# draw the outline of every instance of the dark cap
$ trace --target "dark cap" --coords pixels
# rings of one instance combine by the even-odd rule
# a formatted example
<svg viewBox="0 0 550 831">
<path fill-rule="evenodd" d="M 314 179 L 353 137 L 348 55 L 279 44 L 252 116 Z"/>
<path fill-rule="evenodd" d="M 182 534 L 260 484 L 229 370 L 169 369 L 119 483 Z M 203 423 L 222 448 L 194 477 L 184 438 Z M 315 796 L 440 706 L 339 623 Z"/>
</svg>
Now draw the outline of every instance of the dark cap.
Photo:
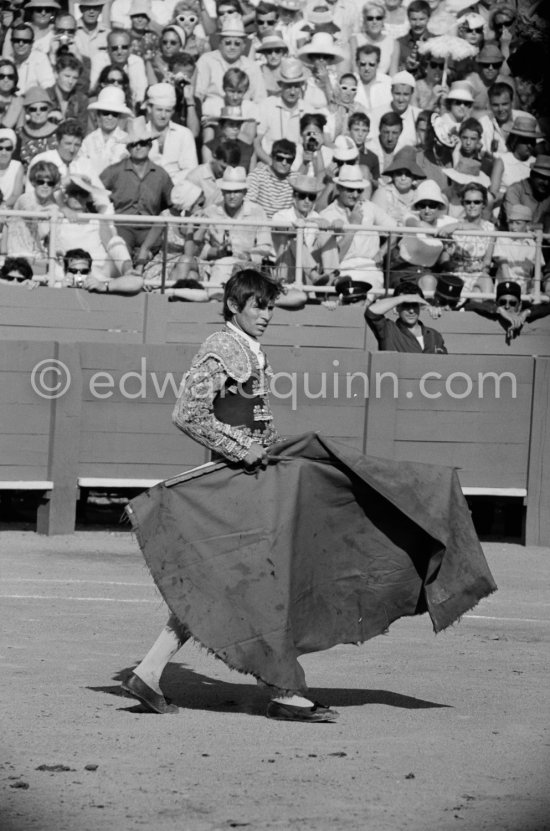
<svg viewBox="0 0 550 831">
<path fill-rule="evenodd" d="M 456 303 L 460 297 L 464 282 L 461 278 L 455 275 L 440 275 L 438 279 L 435 292 L 435 298 L 440 299 L 449 304 Z"/>
<path fill-rule="evenodd" d="M 424 294 L 420 287 L 415 283 L 409 280 L 406 280 L 402 282 L 395 288 L 393 296 L 395 297 L 400 295 L 409 294 L 415 294 L 419 295 L 424 300 Z"/>
<path fill-rule="evenodd" d="M 516 282 L 512 281 L 504 281 L 497 284 L 496 291 L 496 298 L 497 302 L 502 296 L 508 295 L 516 297 L 519 300 L 521 300 L 521 289 L 520 285 Z"/>
</svg>

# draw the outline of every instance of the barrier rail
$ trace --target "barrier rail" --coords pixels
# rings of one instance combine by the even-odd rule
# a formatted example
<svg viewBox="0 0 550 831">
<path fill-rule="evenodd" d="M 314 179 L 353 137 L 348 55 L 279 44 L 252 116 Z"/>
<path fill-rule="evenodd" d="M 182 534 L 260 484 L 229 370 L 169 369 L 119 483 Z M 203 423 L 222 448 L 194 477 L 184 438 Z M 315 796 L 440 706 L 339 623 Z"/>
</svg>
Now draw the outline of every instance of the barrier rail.
<svg viewBox="0 0 550 831">
<path fill-rule="evenodd" d="M 294 280 L 288 284 L 313 294 L 319 293 L 328 294 L 334 293 L 333 286 L 316 286 L 305 283 L 303 256 L 305 243 L 304 236 L 307 229 L 319 227 L 317 222 L 304 221 L 292 227 L 282 221 L 266 220 L 260 224 L 254 220 L 224 218 L 222 223 L 211 217 L 179 217 L 118 214 L 79 214 L 75 221 L 84 223 L 92 220 L 113 225 L 129 225 L 164 226 L 163 247 L 166 254 L 167 228 L 172 225 L 196 227 L 221 225 L 228 228 L 267 228 L 271 231 L 279 229 L 296 238 L 295 272 Z M 530 296 L 537 304 L 542 298 L 541 284 L 543 258 L 542 249 L 546 240 L 550 240 L 550 234 L 544 234 L 541 229 L 523 233 L 515 232 L 472 230 L 467 231 L 468 236 L 479 236 L 484 238 L 529 239 L 535 241 L 535 262 L 533 280 L 533 290 Z M 1 210 L 0 215 L 0 224 L 15 216 L 24 219 L 48 221 L 49 225 L 47 263 L 47 277 L 50 284 L 55 283 L 55 267 L 59 259 L 56 243 L 56 231 L 58 224 L 65 220 L 57 214 L 50 215 L 35 211 Z M 388 239 L 388 251 L 395 237 L 424 235 L 441 236 L 441 229 L 421 228 L 406 226 L 384 226 L 344 225 L 342 232 L 325 229 L 327 234 L 353 233 L 366 235 L 377 234 Z M 383 294 L 388 293 L 390 271 L 388 266 L 385 271 L 383 289 L 374 289 L 372 293 Z M 160 290 L 162 294 L 170 283 L 166 276 L 166 255 L 163 262 Z M 482 299 L 494 295 L 477 292 L 471 294 L 463 292 L 462 296 Z M 6 235 L 4 235 L 4 253 L 6 245 Z M 16 253 L 25 257 L 25 251 Z M 204 283 L 205 289 L 209 289 L 208 283 Z"/>
</svg>

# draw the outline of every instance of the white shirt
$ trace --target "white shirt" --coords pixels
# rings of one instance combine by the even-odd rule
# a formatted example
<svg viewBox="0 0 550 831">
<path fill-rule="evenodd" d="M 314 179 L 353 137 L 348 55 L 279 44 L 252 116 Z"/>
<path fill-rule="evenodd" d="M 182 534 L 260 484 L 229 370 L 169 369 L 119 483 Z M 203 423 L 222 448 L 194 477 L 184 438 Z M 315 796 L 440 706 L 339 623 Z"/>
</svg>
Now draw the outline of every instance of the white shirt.
<svg viewBox="0 0 550 831">
<path fill-rule="evenodd" d="M 114 0 L 111 7 L 110 16 L 112 26 L 117 28 L 130 29 L 131 25 L 130 13 L 132 4 L 132 0 Z M 166 26 L 173 18 L 173 13 L 177 0 L 152 0 L 151 7 L 151 16 L 153 21 L 162 27 Z"/>
<path fill-rule="evenodd" d="M 370 234 L 356 233 L 341 265 L 345 268 L 345 263 L 352 260 L 364 261 L 366 265 L 372 263 L 380 248 L 380 237 L 378 233 L 371 230 Z M 361 203 L 362 215 L 360 224 L 370 229 L 374 226 L 390 227 L 395 225 L 393 219 L 381 209 L 369 201 Z M 320 216 L 332 222 L 338 220 L 347 226 L 350 222 L 348 212 L 337 200 L 320 212 Z"/>
<path fill-rule="evenodd" d="M 420 111 L 419 107 L 409 106 L 404 113 L 399 114 L 402 120 L 403 126 L 403 130 L 400 136 L 396 147 L 396 151 L 406 146 L 414 147 L 417 143 L 416 134 L 416 119 Z M 367 148 L 373 150 L 372 144 L 377 135 L 378 137 L 380 120 L 385 113 L 392 111 L 391 104 L 389 108 L 378 108 L 370 114 L 371 123 L 369 136 L 366 142 Z"/>
<path fill-rule="evenodd" d="M 173 181 L 178 177 L 185 177 L 198 166 L 198 161 L 195 140 L 191 132 L 188 128 L 170 121 L 164 134 L 161 151 L 161 143 L 156 138 L 153 142 L 149 157 L 152 162 L 164 168 Z M 142 117 L 135 120 L 135 124 L 144 124 L 147 133 L 156 133 L 150 122 L 145 123 Z"/>
<path fill-rule="evenodd" d="M 201 55 L 196 63 L 195 86 L 195 94 L 201 101 L 212 98 L 224 99 L 223 86 L 223 77 L 228 68 L 239 68 L 247 74 L 250 81 L 250 85 L 245 97 L 259 104 L 267 97 L 264 81 L 260 66 L 245 56 L 241 56 L 237 61 L 231 64 L 227 63 L 218 49 Z"/>
<path fill-rule="evenodd" d="M 261 138 L 261 147 L 270 155 L 273 142 L 282 138 L 286 138 L 298 145 L 300 141 L 300 134 L 299 123 L 301 118 L 307 110 L 304 102 L 300 99 L 296 106 L 291 109 L 286 106 L 279 96 L 272 96 L 263 102 L 259 108 L 260 118 L 258 129 L 258 134 Z"/>
<path fill-rule="evenodd" d="M 385 108 L 384 112 L 390 110 L 392 98 L 391 89 L 392 82 L 390 76 L 382 73 L 378 72 L 373 81 L 366 85 L 359 83 L 355 100 L 357 104 L 361 104 L 369 114 L 373 110 Z"/>
<path fill-rule="evenodd" d="M 18 93 L 22 95 L 28 91 L 31 87 L 38 86 L 46 89 L 55 85 L 55 77 L 52 66 L 46 55 L 38 51 L 32 51 L 26 60 L 19 64 L 16 64 L 19 80 L 18 87 Z"/>
<path fill-rule="evenodd" d="M 108 27 L 101 23 L 94 29 L 90 31 L 82 22 L 77 24 L 77 31 L 75 37 L 75 45 L 82 56 L 91 59 L 96 52 L 100 51 L 106 51 L 107 47 L 107 35 L 110 31 Z"/>
<path fill-rule="evenodd" d="M 46 161 L 55 164 L 61 173 L 62 178 L 66 177 L 71 173 L 77 174 L 86 178 L 94 189 L 92 196 L 94 204 L 98 211 L 105 213 L 114 213 L 114 208 L 109 198 L 110 194 L 103 184 L 99 177 L 97 170 L 89 160 L 83 157 L 79 153 L 75 159 L 67 165 L 61 158 L 56 149 L 50 149 L 34 156 L 30 163 L 28 172 L 38 161 Z M 26 192 L 32 192 L 33 188 L 27 176 L 26 188 Z"/>
<path fill-rule="evenodd" d="M 297 222 L 312 222 L 320 218 L 320 214 L 315 211 L 311 211 L 309 215 L 305 218 L 298 214 L 295 207 L 292 207 L 278 211 L 273 215 L 272 219 L 287 223 L 290 226 L 294 227 Z M 312 249 L 319 232 L 318 228 L 313 225 L 303 228 L 303 236 L 304 242 L 307 248 Z M 272 229 L 272 233 L 277 233 L 277 229 Z"/>
<path fill-rule="evenodd" d="M 107 135 L 99 128 L 91 132 L 84 138 L 80 152 L 79 157 L 83 159 L 87 159 L 99 175 L 107 166 L 118 162 L 127 155 L 126 145 L 123 142 L 128 134 L 117 126 L 114 131 Z"/>
</svg>

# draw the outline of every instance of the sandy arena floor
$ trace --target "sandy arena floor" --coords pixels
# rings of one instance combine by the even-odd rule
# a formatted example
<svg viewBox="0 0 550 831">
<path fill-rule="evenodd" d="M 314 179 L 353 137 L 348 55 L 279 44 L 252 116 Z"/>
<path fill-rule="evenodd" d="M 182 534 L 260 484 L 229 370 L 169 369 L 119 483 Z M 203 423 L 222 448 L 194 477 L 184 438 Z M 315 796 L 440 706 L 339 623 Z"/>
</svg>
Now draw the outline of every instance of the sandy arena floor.
<svg viewBox="0 0 550 831">
<path fill-rule="evenodd" d="M 341 712 L 338 724 L 304 725 L 269 721 L 263 717 L 266 699 L 251 678 L 238 675 L 194 646 L 186 646 L 166 671 L 164 688 L 182 709 L 178 715 L 161 717 L 142 713 L 137 703 L 119 694 L 119 682 L 150 645 L 165 621 L 165 611 L 130 533 L 87 532 L 68 537 L 44 538 L 31 532 L 0 532 L 0 686 L 2 694 L 0 778 L 0 831 L 134 831 L 220 831 L 228 828 L 383 831 L 548 831 L 550 827 L 550 731 L 549 726 L 550 550 L 492 543 L 484 546 L 500 590 L 447 632 L 434 637 L 428 617 L 399 621 L 386 635 L 360 647 L 343 646 L 302 659 L 315 696 Z"/>
</svg>

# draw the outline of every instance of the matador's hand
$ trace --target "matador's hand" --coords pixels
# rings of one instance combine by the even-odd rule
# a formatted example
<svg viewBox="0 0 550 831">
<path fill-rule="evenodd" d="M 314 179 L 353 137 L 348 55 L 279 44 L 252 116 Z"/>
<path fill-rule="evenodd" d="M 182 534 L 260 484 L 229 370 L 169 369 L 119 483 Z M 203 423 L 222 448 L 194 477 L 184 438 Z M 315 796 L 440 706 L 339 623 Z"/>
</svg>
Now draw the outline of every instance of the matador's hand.
<svg viewBox="0 0 550 831">
<path fill-rule="evenodd" d="M 266 448 L 257 443 L 253 443 L 249 448 L 243 460 L 243 464 L 248 468 L 267 467 L 268 460 Z"/>
</svg>

